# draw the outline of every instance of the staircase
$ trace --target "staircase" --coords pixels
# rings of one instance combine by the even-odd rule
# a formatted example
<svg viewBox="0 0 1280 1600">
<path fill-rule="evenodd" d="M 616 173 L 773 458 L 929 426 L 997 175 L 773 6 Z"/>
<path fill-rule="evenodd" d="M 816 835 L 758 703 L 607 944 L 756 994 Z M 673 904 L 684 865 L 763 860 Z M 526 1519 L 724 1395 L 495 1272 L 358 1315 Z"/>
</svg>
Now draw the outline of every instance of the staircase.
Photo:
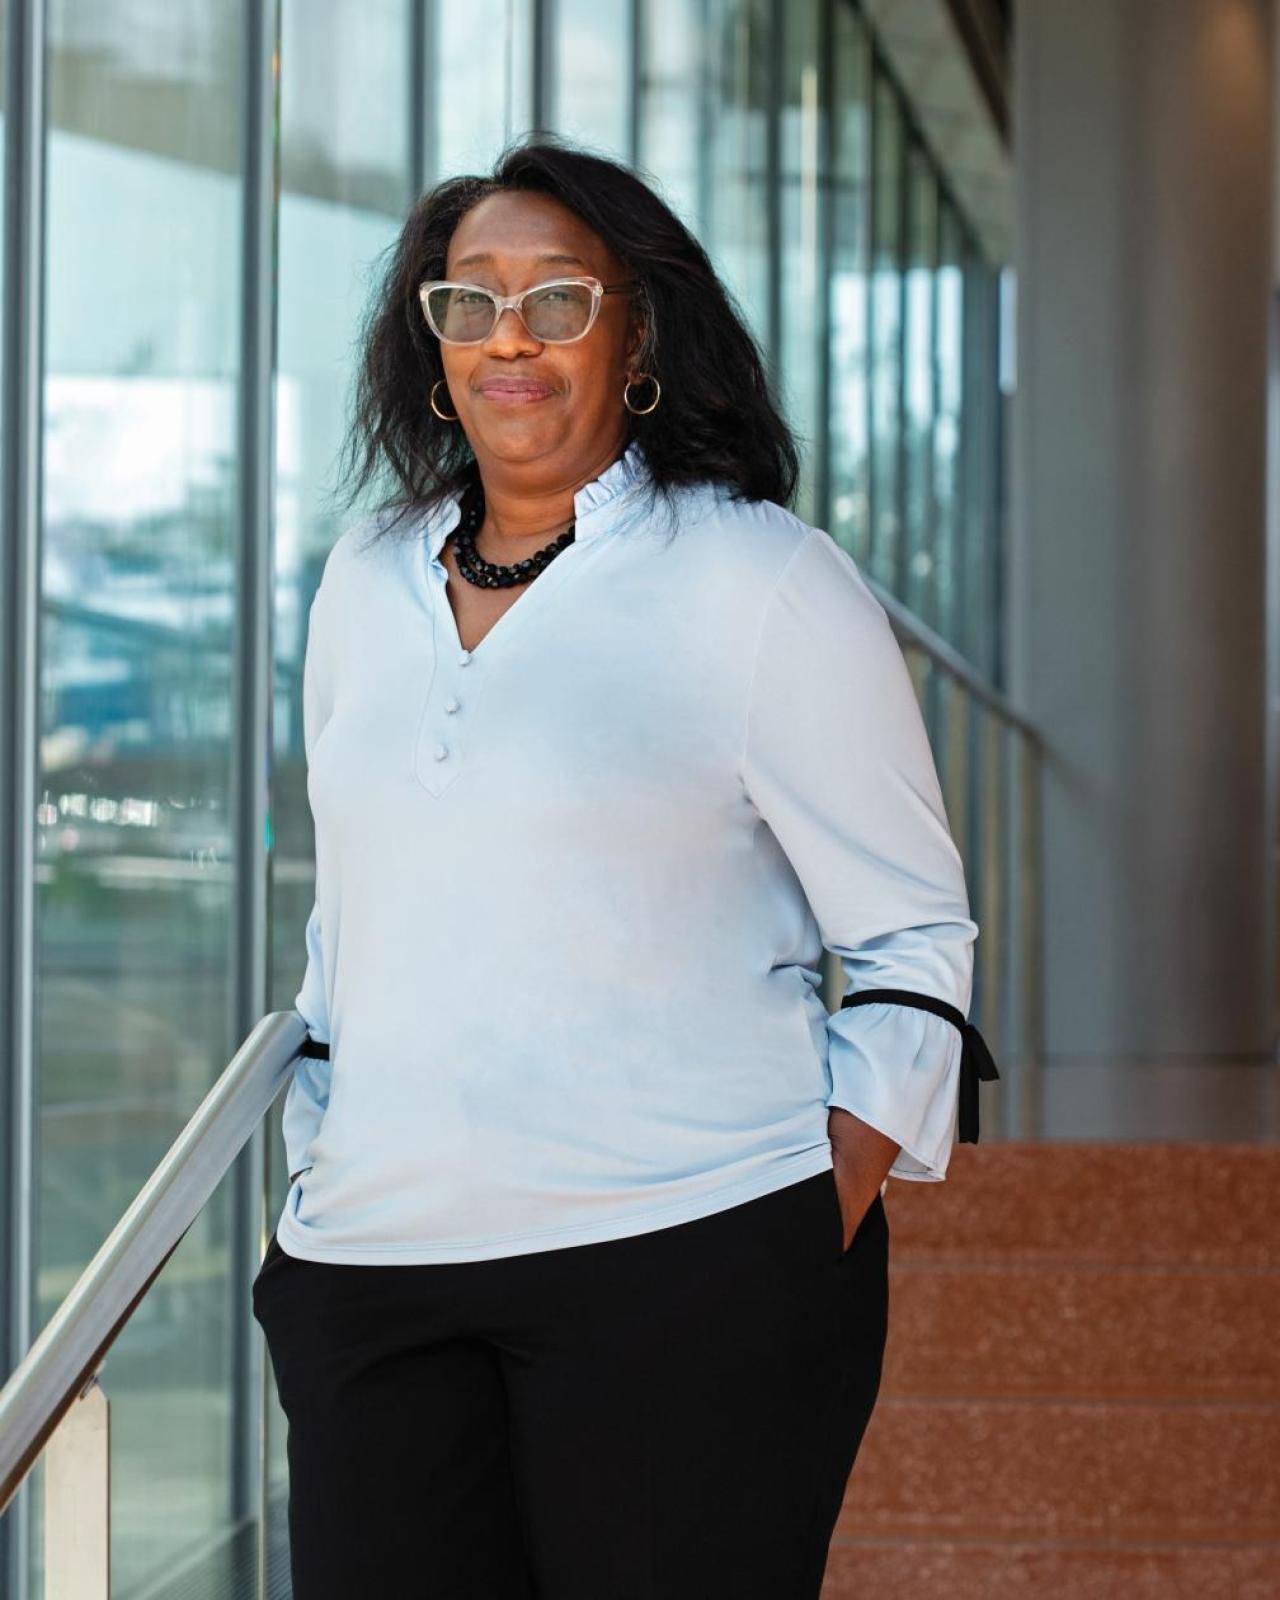
<svg viewBox="0 0 1280 1600">
<path fill-rule="evenodd" d="M 925 1595 L 977 1600 L 1280 1600 L 1280 1148 L 1245 1144 L 1012 1144 L 956 1145 L 944 1185 L 891 1180 L 885 1197 L 891 1235 L 889 1332 L 881 1392 L 857 1458 L 831 1548 L 822 1600 L 916 1600 Z"/>
</svg>

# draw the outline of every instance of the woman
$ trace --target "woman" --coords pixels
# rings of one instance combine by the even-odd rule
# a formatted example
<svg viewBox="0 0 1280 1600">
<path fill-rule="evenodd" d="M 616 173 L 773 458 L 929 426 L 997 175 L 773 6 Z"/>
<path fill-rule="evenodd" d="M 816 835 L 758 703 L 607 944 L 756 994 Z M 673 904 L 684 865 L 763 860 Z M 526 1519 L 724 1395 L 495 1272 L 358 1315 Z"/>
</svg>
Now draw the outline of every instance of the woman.
<svg viewBox="0 0 1280 1600">
<path fill-rule="evenodd" d="M 513 148 L 489 176 L 443 182 L 412 209 L 367 333 L 355 431 L 358 489 L 387 467 L 397 498 L 337 540 L 311 609 L 304 677 L 305 735 L 318 881 L 299 1007 L 311 1037 L 285 1101 L 291 1187 L 253 1291 L 289 1426 L 291 1560 L 295 1598 L 420 1595 L 498 1600 L 797 1600 L 818 1595 L 836 1516 L 878 1389 L 887 1322 L 886 1176 L 942 1180 L 956 1131 L 975 925 L 911 681 L 884 614 L 847 553 L 784 509 L 797 479 L 796 449 L 770 398 L 758 353 L 699 245 L 657 196 L 625 167 L 549 141 Z M 829 1017 L 819 991 L 823 944 L 843 960 L 849 1003 Z"/>
</svg>

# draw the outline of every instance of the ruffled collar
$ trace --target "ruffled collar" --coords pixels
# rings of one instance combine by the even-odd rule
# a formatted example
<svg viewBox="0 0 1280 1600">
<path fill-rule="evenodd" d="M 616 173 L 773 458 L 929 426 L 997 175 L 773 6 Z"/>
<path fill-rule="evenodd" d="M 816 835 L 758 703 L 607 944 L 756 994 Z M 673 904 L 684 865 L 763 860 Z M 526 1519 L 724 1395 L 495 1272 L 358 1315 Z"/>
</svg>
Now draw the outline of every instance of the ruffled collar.
<svg viewBox="0 0 1280 1600">
<path fill-rule="evenodd" d="M 647 465 L 641 445 L 635 440 L 599 477 L 584 485 L 575 494 L 575 542 L 582 543 L 598 536 L 613 525 L 614 515 L 647 478 Z M 428 558 L 435 561 L 448 536 L 457 526 L 460 516 L 460 496 L 452 495 L 435 509 L 429 518 L 425 533 Z"/>
</svg>

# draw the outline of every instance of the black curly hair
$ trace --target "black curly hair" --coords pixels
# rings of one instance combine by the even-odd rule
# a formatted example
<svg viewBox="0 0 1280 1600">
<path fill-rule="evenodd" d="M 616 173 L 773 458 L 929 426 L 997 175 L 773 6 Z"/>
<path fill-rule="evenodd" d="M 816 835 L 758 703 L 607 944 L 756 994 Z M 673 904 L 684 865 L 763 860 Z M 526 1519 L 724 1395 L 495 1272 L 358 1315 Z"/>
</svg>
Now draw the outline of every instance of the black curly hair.
<svg viewBox="0 0 1280 1600">
<path fill-rule="evenodd" d="M 800 470 L 793 434 L 774 403 L 761 353 L 743 317 L 696 238 L 637 172 L 622 163 L 542 132 L 510 144 L 499 156 L 490 174 L 450 177 L 421 195 L 408 214 L 362 328 L 354 410 L 343 447 L 345 503 L 349 509 L 370 483 L 388 475 L 390 492 L 379 509 L 396 513 L 380 530 L 388 533 L 404 516 L 422 513 L 475 480 L 475 459 L 462 428 L 441 428 L 425 403 L 432 384 L 444 374 L 437 340 L 424 321 L 417 290 L 423 279 L 444 277 L 448 244 L 463 215 L 483 198 L 500 191 L 538 192 L 560 201 L 592 229 L 642 285 L 634 301 L 645 331 L 634 367 L 660 379 L 661 403 L 648 415 L 627 414 L 626 445 L 638 440 L 645 454 L 653 491 L 674 507 L 674 489 L 711 480 L 737 498 L 791 504 Z"/>
</svg>

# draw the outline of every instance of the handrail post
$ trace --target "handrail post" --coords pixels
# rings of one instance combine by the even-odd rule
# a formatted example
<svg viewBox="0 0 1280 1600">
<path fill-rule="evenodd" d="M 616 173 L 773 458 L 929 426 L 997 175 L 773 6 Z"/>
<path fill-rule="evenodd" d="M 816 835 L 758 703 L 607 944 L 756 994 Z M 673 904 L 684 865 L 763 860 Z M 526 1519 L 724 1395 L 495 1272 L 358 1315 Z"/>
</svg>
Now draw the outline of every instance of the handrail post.
<svg viewBox="0 0 1280 1600">
<path fill-rule="evenodd" d="M 110 1403 L 94 1374 L 55 1428 L 44 1449 L 44 1589 L 47 1600 L 110 1600 Z"/>
</svg>

